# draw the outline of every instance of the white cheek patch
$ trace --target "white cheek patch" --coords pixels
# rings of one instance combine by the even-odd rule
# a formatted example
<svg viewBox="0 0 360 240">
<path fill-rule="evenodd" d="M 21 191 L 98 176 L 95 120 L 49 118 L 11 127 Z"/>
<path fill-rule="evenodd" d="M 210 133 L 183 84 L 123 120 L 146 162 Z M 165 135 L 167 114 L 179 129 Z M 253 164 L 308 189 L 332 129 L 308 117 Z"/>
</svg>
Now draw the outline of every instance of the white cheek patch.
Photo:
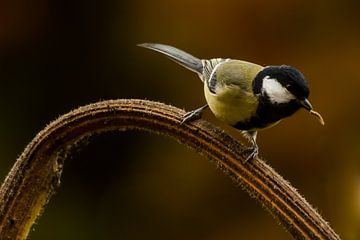
<svg viewBox="0 0 360 240">
<path fill-rule="evenodd" d="M 273 79 L 268 76 L 267 76 L 263 79 L 262 90 L 263 94 L 264 92 L 268 95 L 271 102 L 274 103 L 286 103 L 296 98 L 295 96 L 284 87 L 275 79 Z"/>
</svg>

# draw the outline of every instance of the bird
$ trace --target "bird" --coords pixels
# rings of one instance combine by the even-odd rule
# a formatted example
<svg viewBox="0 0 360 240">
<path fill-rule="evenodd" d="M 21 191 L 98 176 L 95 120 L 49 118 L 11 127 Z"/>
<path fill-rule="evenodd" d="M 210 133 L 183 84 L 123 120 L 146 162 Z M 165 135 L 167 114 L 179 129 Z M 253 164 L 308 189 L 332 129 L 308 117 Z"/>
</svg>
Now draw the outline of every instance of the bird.
<svg viewBox="0 0 360 240">
<path fill-rule="evenodd" d="M 185 113 L 181 122 L 181 124 L 187 123 L 201 118 L 204 110 L 209 107 L 216 118 L 242 132 L 245 137 L 250 141 L 251 147 L 244 149 L 245 155 L 244 163 L 258 157 L 259 149 L 257 142 L 257 132 L 277 125 L 283 119 L 289 117 L 302 108 L 306 110 L 316 117 L 323 126 L 325 124 L 321 115 L 313 109 L 312 105 L 308 99 L 309 95 L 309 89 L 308 82 L 303 74 L 296 68 L 286 65 L 277 65 L 263 66 L 249 61 L 225 58 L 200 59 L 184 51 L 169 45 L 154 43 L 142 43 L 137 45 L 163 54 L 172 60 L 186 68 L 196 73 L 204 84 L 204 92 L 206 104 L 194 110 Z"/>
</svg>

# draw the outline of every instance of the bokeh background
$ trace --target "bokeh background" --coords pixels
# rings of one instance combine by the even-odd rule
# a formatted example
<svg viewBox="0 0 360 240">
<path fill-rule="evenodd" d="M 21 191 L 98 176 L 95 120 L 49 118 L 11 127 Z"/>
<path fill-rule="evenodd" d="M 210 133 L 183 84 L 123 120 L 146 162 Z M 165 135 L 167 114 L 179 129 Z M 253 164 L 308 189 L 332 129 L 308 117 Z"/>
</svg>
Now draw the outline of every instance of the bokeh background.
<svg viewBox="0 0 360 240">
<path fill-rule="evenodd" d="M 202 0 L 108 0 L 104 1 L 42 0 L 25 1 L 17 0 L 1 0 L 0 5 L 0 109 L 0 178 L 4 177 L 28 142 L 50 121 L 78 106 L 106 99 L 139 98 L 161 101 L 189 110 L 196 108 L 204 103 L 201 83 L 196 75 L 153 52 L 135 46 L 142 42 L 157 42 L 171 44 L 202 58 L 225 57 L 244 59 L 265 65 L 286 64 L 294 66 L 303 71 L 310 83 L 311 91 L 310 100 L 327 122 L 322 128 L 314 118 L 303 110 L 279 125 L 259 134 L 260 153 L 274 168 L 294 185 L 319 211 L 344 239 L 360 239 L 360 171 L 359 108 L 360 70 L 359 66 L 360 44 L 360 28 L 359 1 L 353 0 L 322 1 L 304 0 L 291 1 L 229 0 L 216 1 Z M 30 239 L 239 239 L 292 239 L 265 211 L 213 165 L 192 151 L 168 139 L 137 132 L 104 134 L 97 138 L 66 164 L 62 180 L 62 186 L 30 234 Z M 241 137 L 238 133 L 222 125 L 208 112 L 204 117 L 227 130 L 231 134 Z"/>
</svg>

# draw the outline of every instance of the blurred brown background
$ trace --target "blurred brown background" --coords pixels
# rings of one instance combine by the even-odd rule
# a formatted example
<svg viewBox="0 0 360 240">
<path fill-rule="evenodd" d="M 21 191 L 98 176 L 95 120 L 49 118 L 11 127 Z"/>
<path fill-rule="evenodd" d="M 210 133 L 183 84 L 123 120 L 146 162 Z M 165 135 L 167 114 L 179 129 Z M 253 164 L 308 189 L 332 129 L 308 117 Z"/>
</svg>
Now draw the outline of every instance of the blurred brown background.
<svg viewBox="0 0 360 240">
<path fill-rule="evenodd" d="M 302 70 L 310 82 L 312 103 L 325 119 L 326 127 L 321 127 L 313 117 L 303 110 L 279 125 L 259 134 L 260 154 L 305 196 L 331 224 L 344 239 L 360 239 L 360 193 L 359 86 L 360 25 L 359 0 L 322 1 L 302 0 L 295 1 L 279 0 L 274 1 L 226 0 L 221 1 L 195 0 L 168 1 L 162 0 L 103 1 L 43 0 L 24 1 L 18 0 L 1 0 L 0 5 L 0 77 L 1 81 L 0 156 L 0 177 L 3 178 L 27 143 L 50 121 L 78 106 L 106 99 L 129 98 L 142 98 L 160 101 L 190 110 L 204 103 L 201 83 L 196 75 L 157 54 L 135 47 L 140 42 L 157 42 L 171 44 L 200 57 L 229 57 L 249 60 L 264 65 L 289 64 Z M 136 132 L 101 135 L 66 165 L 62 180 L 62 187 L 50 202 L 31 234 L 31 239 L 247 239 L 292 239 L 289 235 L 257 204 L 205 159 L 171 140 Z M 217 124 L 221 125 L 208 111 L 204 117 Z M 230 134 L 239 135 L 227 127 Z"/>
</svg>

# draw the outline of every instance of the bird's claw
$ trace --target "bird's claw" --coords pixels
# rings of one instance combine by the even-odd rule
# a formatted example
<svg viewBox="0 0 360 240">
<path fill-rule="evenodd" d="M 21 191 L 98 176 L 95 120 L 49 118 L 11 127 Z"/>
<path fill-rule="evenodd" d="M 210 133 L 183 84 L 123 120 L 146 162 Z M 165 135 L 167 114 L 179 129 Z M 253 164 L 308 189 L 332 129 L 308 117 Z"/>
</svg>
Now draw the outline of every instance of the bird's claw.
<svg viewBox="0 0 360 240">
<path fill-rule="evenodd" d="M 243 161 L 244 164 L 253 159 L 257 157 L 259 152 L 258 147 L 251 147 L 246 149 L 241 153 L 247 154 L 246 160 L 245 158 Z"/>
<path fill-rule="evenodd" d="M 191 121 L 194 120 L 200 119 L 202 115 L 202 111 L 199 109 L 195 109 L 197 110 L 190 111 L 184 114 L 183 119 L 181 122 L 181 124 L 183 124 Z"/>
<path fill-rule="evenodd" d="M 194 120 L 200 119 L 202 117 L 202 113 L 208 106 L 207 104 L 199 108 L 188 112 L 184 114 L 183 119 L 180 124 L 186 123 Z"/>
</svg>

